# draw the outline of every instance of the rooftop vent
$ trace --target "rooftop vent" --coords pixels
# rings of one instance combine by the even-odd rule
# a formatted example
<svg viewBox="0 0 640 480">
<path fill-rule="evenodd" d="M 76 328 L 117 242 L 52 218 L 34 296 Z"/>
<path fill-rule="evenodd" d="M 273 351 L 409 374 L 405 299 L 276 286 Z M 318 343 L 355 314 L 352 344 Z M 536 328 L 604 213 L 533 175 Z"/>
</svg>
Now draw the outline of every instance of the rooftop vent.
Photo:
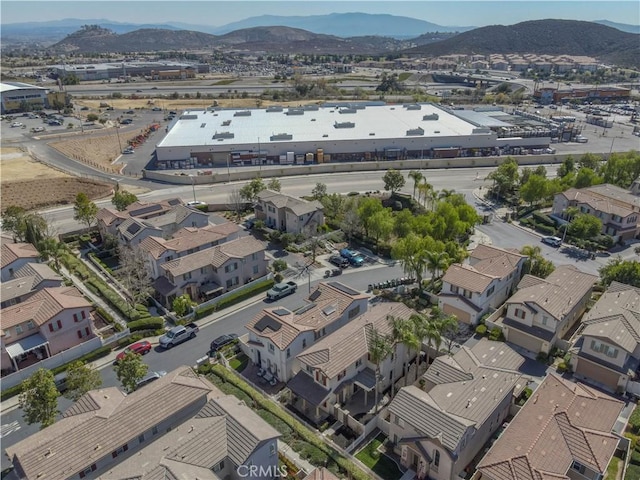
<svg viewBox="0 0 640 480">
<path fill-rule="evenodd" d="M 286 115 L 304 115 L 304 110 L 302 109 L 293 108 L 289 108 L 287 112 L 286 111 Z"/>
<path fill-rule="evenodd" d="M 355 127 L 355 123 L 353 122 L 335 122 L 334 124 L 334 128 L 353 128 Z"/>
<path fill-rule="evenodd" d="M 231 120 L 225 120 L 224 122 L 223 120 L 222 126 L 229 126 L 231 124 Z"/>
<path fill-rule="evenodd" d="M 341 108 L 339 111 L 340 114 L 353 114 L 357 113 L 357 109 L 352 107 L 344 107 L 346 108 Z"/>
<path fill-rule="evenodd" d="M 235 112 L 233 116 L 236 117 L 238 117 L 243 116 L 241 117 L 251 116 L 251 111 L 249 110 L 245 110 L 243 111 L 239 111 Z"/>
<path fill-rule="evenodd" d="M 292 134 L 284 133 L 279 133 L 277 134 L 271 135 L 270 140 L 271 141 L 275 141 L 292 140 L 293 136 Z"/>
<path fill-rule="evenodd" d="M 270 113 L 271 112 L 283 112 L 283 107 L 279 106 L 269 106 L 271 107 L 267 107 L 266 112 Z"/>
<path fill-rule="evenodd" d="M 408 104 L 410 105 L 405 105 L 405 108 L 408 110 L 421 110 L 421 105 L 417 104 Z"/>
<path fill-rule="evenodd" d="M 220 140 L 225 139 L 230 139 L 234 138 L 235 134 L 231 132 L 227 131 L 223 132 L 218 132 L 216 131 L 213 137 L 211 138 Z"/>
<path fill-rule="evenodd" d="M 432 114 L 424 115 L 423 118 L 424 121 L 435 121 L 439 120 L 439 115 L 435 113 Z"/>
<path fill-rule="evenodd" d="M 406 133 L 407 136 L 420 136 L 424 135 L 424 129 L 423 129 L 419 127 L 418 128 L 412 129 L 407 130 Z"/>
</svg>

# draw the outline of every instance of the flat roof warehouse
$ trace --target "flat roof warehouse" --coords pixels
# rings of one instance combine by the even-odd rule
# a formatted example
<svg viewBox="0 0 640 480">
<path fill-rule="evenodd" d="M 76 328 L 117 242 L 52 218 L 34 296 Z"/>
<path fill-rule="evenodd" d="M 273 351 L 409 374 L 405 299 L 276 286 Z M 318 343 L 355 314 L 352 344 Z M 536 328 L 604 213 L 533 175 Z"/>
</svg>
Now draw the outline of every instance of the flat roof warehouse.
<svg viewBox="0 0 640 480">
<path fill-rule="evenodd" d="M 156 152 L 160 168 L 177 168 L 171 162 L 195 159 L 196 166 L 224 166 L 230 157 L 235 160 L 242 156 L 263 158 L 264 164 L 281 160 L 281 156 L 302 156 L 312 152 L 319 163 L 328 160 L 319 155 L 318 149 L 332 161 L 380 159 L 420 158 L 424 153 L 435 149 L 462 148 L 493 149 L 499 146 L 498 135 L 488 127 L 499 125 L 509 125 L 477 111 L 470 118 L 433 104 L 426 103 L 398 105 L 370 104 L 335 104 L 292 107 L 270 107 L 263 109 L 233 110 L 222 109 L 185 111 L 171 126 L 166 136 L 157 146 Z M 534 142 L 533 147 L 548 146 L 549 139 L 540 138 L 534 139 L 521 139 L 528 145 Z"/>
</svg>

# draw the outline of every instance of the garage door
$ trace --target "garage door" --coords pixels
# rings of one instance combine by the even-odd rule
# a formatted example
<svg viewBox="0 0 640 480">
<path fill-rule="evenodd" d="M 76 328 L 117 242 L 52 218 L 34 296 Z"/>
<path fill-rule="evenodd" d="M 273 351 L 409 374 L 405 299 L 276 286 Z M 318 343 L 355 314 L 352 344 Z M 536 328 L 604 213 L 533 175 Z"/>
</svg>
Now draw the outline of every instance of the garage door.
<svg viewBox="0 0 640 480">
<path fill-rule="evenodd" d="M 541 351 L 543 340 L 537 338 L 529 335 L 513 328 L 509 327 L 507 332 L 506 339 L 507 341 L 537 354 Z"/>
<path fill-rule="evenodd" d="M 455 315 L 458 319 L 458 320 L 468 324 L 472 323 L 471 322 L 471 315 L 467 312 L 445 303 L 443 306 L 443 313 L 450 315 Z"/>
<path fill-rule="evenodd" d="M 576 373 L 588 379 L 590 379 L 613 390 L 617 388 L 619 378 L 620 374 L 596 364 L 579 356 L 576 367 Z"/>
</svg>

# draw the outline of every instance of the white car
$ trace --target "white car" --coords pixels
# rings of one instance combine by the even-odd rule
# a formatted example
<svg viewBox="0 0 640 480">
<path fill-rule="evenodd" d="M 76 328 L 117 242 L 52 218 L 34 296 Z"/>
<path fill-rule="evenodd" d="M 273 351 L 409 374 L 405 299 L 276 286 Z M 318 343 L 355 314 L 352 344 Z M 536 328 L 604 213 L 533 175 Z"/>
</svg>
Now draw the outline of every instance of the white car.
<svg viewBox="0 0 640 480">
<path fill-rule="evenodd" d="M 555 247 L 559 247 L 562 243 L 562 239 L 558 237 L 552 236 L 542 237 L 542 242 L 551 246 Z"/>
<path fill-rule="evenodd" d="M 23 125 L 23 123 L 19 122 L 13 122 L 11 125 L 12 128 L 17 127 L 22 127 Z"/>
<path fill-rule="evenodd" d="M 187 206 L 202 206 L 207 205 L 207 203 L 202 201 L 191 201 L 187 203 Z"/>
</svg>

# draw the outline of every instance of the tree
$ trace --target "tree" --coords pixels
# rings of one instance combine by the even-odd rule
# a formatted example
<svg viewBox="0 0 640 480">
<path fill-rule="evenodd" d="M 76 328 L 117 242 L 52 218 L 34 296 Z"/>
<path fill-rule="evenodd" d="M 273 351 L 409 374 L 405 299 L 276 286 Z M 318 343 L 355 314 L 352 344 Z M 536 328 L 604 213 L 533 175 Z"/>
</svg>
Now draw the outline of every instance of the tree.
<svg viewBox="0 0 640 480">
<path fill-rule="evenodd" d="M 427 248 L 425 236 L 424 238 L 412 232 L 404 238 L 398 239 L 393 246 L 391 253 L 393 258 L 400 261 L 403 267 L 404 271 L 408 276 L 416 278 L 418 285 L 422 287 L 423 274 L 426 264 L 426 256 Z"/>
<path fill-rule="evenodd" d="M 394 345 L 401 344 L 405 345 L 404 374 L 404 385 L 408 386 L 408 369 L 412 350 L 417 351 L 419 357 L 421 343 L 419 338 L 415 335 L 414 324 L 411 320 L 399 318 L 388 315 L 387 320 L 391 327 L 391 339 Z M 395 385 L 392 385 L 392 396 L 395 395 Z"/>
<path fill-rule="evenodd" d="M 2 221 L 2 228 L 4 231 L 12 233 L 14 240 L 19 241 L 23 241 L 24 239 L 26 229 L 25 220 L 27 213 L 25 209 L 19 206 L 11 205 L 6 208 L 1 217 Z"/>
<path fill-rule="evenodd" d="M 575 171 L 575 162 L 571 156 L 568 156 L 563 162 L 557 171 L 557 175 L 562 178 L 567 176 L 571 174 Z"/>
<path fill-rule="evenodd" d="M 384 209 L 384 208 L 381 202 L 378 198 L 367 197 L 361 199 L 358 205 L 357 212 L 367 237 L 369 236 L 369 231 L 372 224 L 372 219 L 374 218 L 374 214 Z"/>
<path fill-rule="evenodd" d="M 271 267 L 274 272 L 277 273 L 281 272 L 287 269 L 288 267 L 286 260 L 282 259 L 277 259 L 272 262 Z"/>
<path fill-rule="evenodd" d="M 544 177 L 535 174 L 531 174 L 528 180 L 524 183 L 520 189 L 520 198 L 531 205 L 540 201 L 546 198 L 548 194 L 548 190 L 547 186 L 548 182 Z"/>
<path fill-rule="evenodd" d="M 418 186 L 423 179 L 424 177 L 422 173 L 418 171 L 413 171 L 413 170 L 409 172 L 408 176 L 414 181 L 413 192 L 413 196 L 415 199 L 416 191 L 416 190 Z"/>
<path fill-rule="evenodd" d="M 326 195 L 320 200 L 324 208 L 324 212 L 327 218 L 332 220 L 334 223 L 338 223 L 342 218 L 346 207 L 345 200 L 343 196 L 337 193 Z"/>
<path fill-rule="evenodd" d="M 319 182 L 317 182 L 311 193 L 314 200 L 322 200 L 327 194 L 327 188 L 326 184 Z"/>
<path fill-rule="evenodd" d="M 37 244 L 36 247 L 41 257 L 41 259 L 45 261 L 52 260 L 56 271 L 60 272 L 60 260 L 68 250 L 67 245 L 59 241 L 52 237 L 46 237 Z"/>
<path fill-rule="evenodd" d="M 594 237 L 600 233 L 602 229 L 602 223 L 600 219 L 590 214 L 579 214 L 572 219 L 568 227 L 568 233 L 573 236 L 585 240 Z"/>
<path fill-rule="evenodd" d="M 280 192 L 281 190 L 281 183 L 279 179 L 275 177 L 269 181 L 269 182 L 267 186 L 268 189 L 273 191 Z"/>
<path fill-rule="evenodd" d="M 603 284 L 607 287 L 614 281 L 628 285 L 640 288 L 640 262 L 632 260 L 623 260 L 619 255 L 615 258 L 610 260 L 607 265 L 599 269 L 599 273 Z"/>
<path fill-rule="evenodd" d="M 375 212 L 370 219 L 370 233 L 374 237 L 376 246 L 378 246 L 380 240 L 387 241 L 393 229 L 394 223 L 392 212 L 388 208 Z"/>
<path fill-rule="evenodd" d="M 520 253 L 527 256 L 527 259 L 523 267 L 523 272 L 526 274 L 530 274 L 540 278 L 545 278 L 553 272 L 555 268 L 554 264 L 543 257 L 541 253 L 541 248 L 538 246 L 534 246 L 526 245 L 521 249 Z"/>
<path fill-rule="evenodd" d="M 595 171 L 590 168 L 583 167 L 580 168 L 575 177 L 574 184 L 574 188 L 583 188 L 588 187 L 602 183 L 602 178 L 597 175 Z"/>
<path fill-rule="evenodd" d="M 40 428 L 43 429 L 53 424 L 57 414 L 57 399 L 60 395 L 56 387 L 52 371 L 40 368 L 30 377 L 22 383 L 22 390 L 19 397 L 19 405 L 23 412 L 23 417 L 26 423 L 30 425 L 36 423 L 40 423 Z"/>
<path fill-rule="evenodd" d="M 348 208 L 345 212 L 343 220 L 340 225 L 341 230 L 342 230 L 347 238 L 348 244 L 351 244 L 352 239 L 355 234 L 361 231 L 362 223 L 357 211 L 352 208 Z"/>
<path fill-rule="evenodd" d="M 447 268 L 449 264 L 449 260 L 448 256 L 445 252 L 435 251 L 427 251 L 425 255 L 425 259 L 426 261 L 425 265 L 427 269 L 431 272 L 432 277 L 432 281 L 439 278 L 441 273 Z"/>
<path fill-rule="evenodd" d="M 134 353 L 136 352 L 127 351 L 122 359 L 117 362 L 114 367 L 117 379 L 119 380 L 127 393 L 135 391 L 137 384 L 147 373 L 148 369 L 148 365 L 143 362 L 141 355 Z"/>
<path fill-rule="evenodd" d="M 400 171 L 392 169 L 388 169 L 383 177 L 384 187 L 385 191 L 391 191 L 392 195 L 399 190 L 405 185 L 405 181 L 404 177 Z"/>
<path fill-rule="evenodd" d="M 98 212 L 98 208 L 96 204 L 90 200 L 88 196 L 85 193 L 81 192 L 76 195 L 74 206 L 74 220 L 78 221 L 87 225 L 87 228 L 91 228 L 96 218 Z"/>
<path fill-rule="evenodd" d="M 239 221 L 245 208 L 245 202 L 240 191 L 238 189 L 234 189 L 229 193 L 228 200 L 228 204 L 230 209 L 235 212 L 237 221 Z"/>
<path fill-rule="evenodd" d="M 379 384 L 381 379 L 380 370 L 381 363 L 393 352 L 393 345 L 389 338 L 372 327 L 368 327 L 370 330 L 368 338 L 368 349 L 369 359 L 375 366 L 375 413 L 379 412 L 378 411 Z"/>
<path fill-rule="evenodd" d="M 52 231 L 44 218 L 37 214 L 32 213 L 25 216 L 24 221 L 25 229 L 24 238 L 25 242 L 30 243 L 35 246 L 36 246 L 44 239 L 48 237 L 53 237 L 54 235 L 53 231 Z"/>
<path fill-rule="evenodd" d="M 127 300 L 132 310 L 136 304 L 145 303 L 153 291 L 152 285 L 153 281 L 146 264 L 145 255 L 143 251 L 138 245 L 134 247 L 121 247 L 118 252 L 120 267 L 117 271 L 117 276 L 123 286 L 127 292 Z"/>
<path fill-rule="evenodd" d="M 256 177 L 247 184 L 240 189 L 240 196 L 247 201 L 253 203 L 256 201 L 258 194 L 262 191 L 266 189 L 266 187 L 263 181 L 260 177 Z"/>
<path fill-rule="evenodd" d="M 178 317 L 183 317 L 189 310 L 189 309 L 195 305 L 195 302 L 192 301 L 188 294 L 184 294 L 177 297 L 173 300 L 172 304 L 172 308 Z"/>
<path fill-rule="evenodd" d="M 87 122 L 93 122 L 98 121 L 99 117 L 97 114 L 93 113 L 89 113 L 86 118 Z"/>
<path fill-rule="evenodd" d="M 75 402 L 81 397 L 89 391 L 99 388 L 102 384 L 102 379 L 99 371 L 86 364 L 81 361 L 75 361 L 67 367 L 66 385 L 67 389 L 63 396 Z"/>
<path fill-rule="evenodd" d="M 137 196 L 134 194 L 125 190 L 121 190 L 117 189 L 112 197 L 111 201 L 118 211 L 122 211 L 126 210 L 128 206 L 132 204 L 138 200 Z"/>
<path fill-rule="evenodd" d="M 455 315 L 443 315 L 438 317 L 439 328 L 441 333 L 442 339 L 446 343 L 447 349 L 447 353 L 450 354 L 457 335 L 459 330 L 459 323 Z"/>
<path fill-rule="evenodd" d="M 509 194 L 513 193 L 518 183 L 519 178 L 517 161 L 511 157 L 508 157 L 505 162 L 501 164 L 498 168 L 489 174 L 487 178 L 494 181 L 494 185 L 491 189 L 494 194 L 502 198 Z"/>
</svg>

